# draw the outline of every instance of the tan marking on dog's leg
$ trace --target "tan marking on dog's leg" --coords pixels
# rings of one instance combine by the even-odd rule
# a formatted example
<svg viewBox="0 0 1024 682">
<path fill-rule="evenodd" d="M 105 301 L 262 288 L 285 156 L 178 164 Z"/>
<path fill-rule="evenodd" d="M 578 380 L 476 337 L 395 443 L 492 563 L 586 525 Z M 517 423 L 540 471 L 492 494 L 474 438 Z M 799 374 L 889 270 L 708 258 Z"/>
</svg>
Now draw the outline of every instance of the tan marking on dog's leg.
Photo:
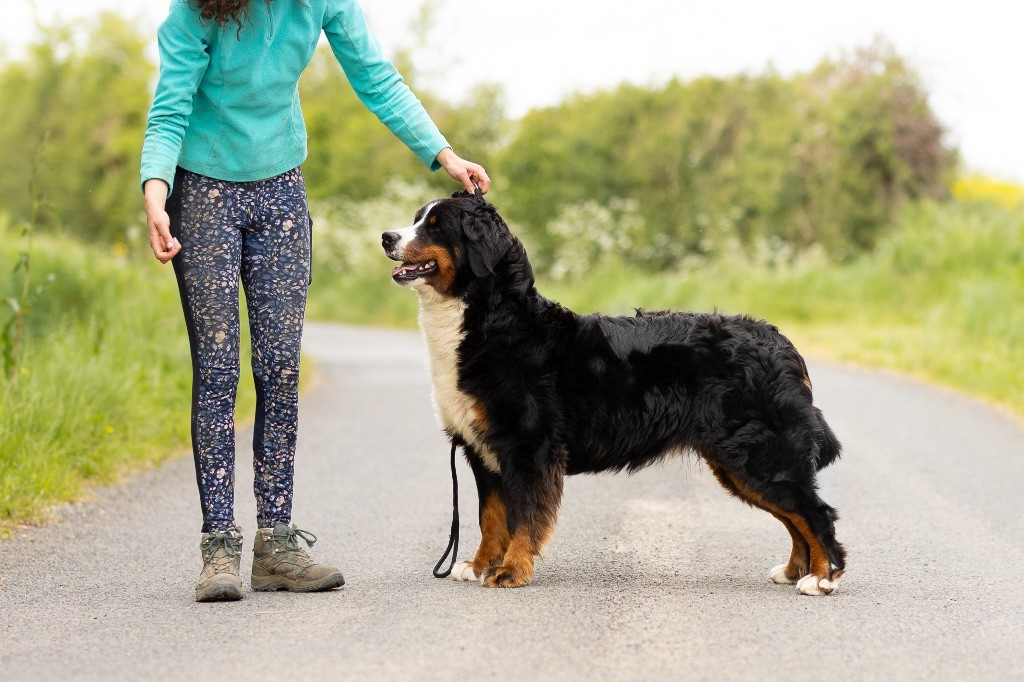
<svg viewBox="0 0 1024 682">
<path fill-rule="evenodd" d="M 809 573 L 809 548 L 803 536 L 788 519 L 774 512 L 770 512 L 785 526 L 790 534 L 792 542 L 791 555 L 787 563 L 774 567 L 770 573 L 770 579 L 774 582 L 780 584 L 793 584 Z"/>
<path fill-rule="evenodd" d="M 541 514 L 532 526 L 526 525 L 520 527 L 512 534 L 500 566 L 490 568 L 484 576 L 483 584 L 488 587 L 520 587 L 530 580 L 534 573 L 534 557 L 539 556 L 542 548 L 548 541 L 553 533 L 555 517 L 553 510 L 549 515 Z"/>
<path fill-rule="evenodd" d="M 736 486 L 721 466 L 706 457 L 705 462 L 722 487 L 731 494 L 743 498 Z"/>
<path fill-rule="evenodd" d="M 480 526 L 481 530 L 481 541 L 473 560 L 472 564 L 478 576 L 483 575 L 486 570 L 500 564 L 510 545 L 510 538 L 507 527 L 506 512 L 505 504 L 497 494 L 491 494 L 485 503 L 481 516 Z"/>
<path fill-rule="evenodd" d="M 511 536 L 501 565 L 488 570 L 483 580 L 484 585 L 490 587 L 520 587 L 531 579 L 534 572 L 534 557 L 539 556 L 542 548 L 549 540 L 554 531 L 563 488 L 564 465 L 557 461 L 538 484 L 535 497 L 528 514 L 524 514 L 514 529 L 510 529 Z M 511 501 L 506 499 L 506 504 L 511 505 Z M 509 511 L 505 508 L 506 518 Z"/>
<path fill-rule="evenodd" d="M 802 594 L 827 594 L 835 588 L 835 582 L 831 579 L 831 567 L 822 543 L 814 534 L 804 518 L 794 512 L 787 512 L 765 499 L 758 493 L 730 474 L 714 462 L 708 461 L 709 467 L 722 485 L 729 491 L 754 506 L 770 513 L 783 523 L 791 537 L 792 543 L 791 555 L 788 563 L 774 567 L 769 576 L 773 582 L 787 584 L 796 583 Z M 803 579 L 811 575 L 816 576 L 813 581 Z M 815 586 L 813 592 L 808 591 L 812 581 Z"/>
<path fill-rule="evenodd" d="M 539 554 L 539 549 L 534 543 L 529 532 L 520 529 L 512 536 L 501 565 L 489 571 L 484 579 L 483 584 L 488 587 L 519 587 L 525 584 L 533 577 L 534 569 L 534 556 Z"/>
<path fill-rule="evenodd" d="M 837 579 L 832 578 L 831 565 L 824 547 L 816 535 L 812 532 L 808 523 L 803 517 L 795 513 L 788 513 L 787 517 L 804 537 L 809 547 L 809 573 L 797 582 L 798 591 L 802 594 L 817 596 L 830 594 L 835 588 Z"/>
</svg>

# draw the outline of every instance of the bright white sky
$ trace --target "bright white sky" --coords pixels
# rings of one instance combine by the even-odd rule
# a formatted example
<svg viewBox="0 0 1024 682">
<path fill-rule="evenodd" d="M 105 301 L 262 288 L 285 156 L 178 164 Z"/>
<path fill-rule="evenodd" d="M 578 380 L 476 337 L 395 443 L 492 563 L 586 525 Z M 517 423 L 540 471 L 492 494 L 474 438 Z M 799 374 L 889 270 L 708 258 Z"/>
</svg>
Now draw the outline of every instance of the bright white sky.
<svg viewBox="0 0 1024 682">
<path fill-rule="evenodd" d="M 970 3 L 936 0 L 717 0 L 632 0 L 616 3 L 597 0 L 536 0 L 494 1 L 436 0 L 439 6 L 429 43 L 435 50 L 420 54 L 421 70 L 441 73 L 427 85 L 442 94 L 456 99 L 478 81 L 498 82 L 505 88 L 509 113 L 516 116 L 535 106 L 555 103 L 566 94 L 612 86 L 625 80 L 640 84 L 659 84 L 672 76 L 723 75 L 761 71 L 769 62 L 784 74 L 809 69 L 823 57 L 869 43 L 876 35 L 885 35 L 922 75 L 932 96 L 932 105 L 962 151 L 969 168 L 1024 183 L 1024 4 L 1018 0 L 975 0 Z M 168 0 L 34 0 L 45 22 L 56 13 L 67 19 L 79 18 L 109 7 L 137 19 L 150 34 L 167 12 Z M 387 49 L 410 43 L 410 24 L 423 0 L 361 0 L 372 25 Z M 6 0 L 0 30 L 0 41 L 13 55 L 33 35 L 31 0 Z M 458 141 L 458 131 L 445 131 L 451 140 Z"/>
</svg>

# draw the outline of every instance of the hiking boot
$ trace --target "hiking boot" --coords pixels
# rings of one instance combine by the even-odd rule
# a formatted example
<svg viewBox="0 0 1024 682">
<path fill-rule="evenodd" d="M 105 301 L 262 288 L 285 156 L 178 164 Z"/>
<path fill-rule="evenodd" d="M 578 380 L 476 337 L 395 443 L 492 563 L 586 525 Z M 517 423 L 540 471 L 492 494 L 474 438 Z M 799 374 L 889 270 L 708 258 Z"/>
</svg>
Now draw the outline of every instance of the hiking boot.
<svg viewBox="0 0 1024 682">
<path fill-rule="evenodd" d="M 242 536 L 238 527 L 233 527 L 225 531 L 203 534 L 200 545 L 204 564 L 196 588 L 195 598 L 197 602 L 242 600 L 241 584 L 239 576 L 239 568 L 242 544 Z"/>
<path fill-rule="evenodd" d="M 257 531 L 255 543 L 251 583 L 253 591 L 286 590 L 296 592 L 308 592 L 325 591 L 344 585 L 344 579 L 340 570 L 332 566 L 315 562 L 298 544 L 299 537 L 311 548 L 317 538 L 312 533 L 279 522 L 273 529 L 263 527 Z"/>
</svg>

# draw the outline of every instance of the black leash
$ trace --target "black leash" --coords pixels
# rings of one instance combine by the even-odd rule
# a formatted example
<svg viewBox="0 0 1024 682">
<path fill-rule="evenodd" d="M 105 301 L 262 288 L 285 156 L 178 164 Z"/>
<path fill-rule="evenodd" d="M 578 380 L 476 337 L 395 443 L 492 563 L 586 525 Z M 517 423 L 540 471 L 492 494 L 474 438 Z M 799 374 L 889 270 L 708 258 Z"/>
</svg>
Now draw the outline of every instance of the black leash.
<svg viewBox="0 0 1024 682">
<path fill-rule="evenodd" d="M 434 578 L 445 578 L 450 575 L 456 561 L 458 547 L 459 531 L 458 490 L 456 467 L 456 444 L 453 440 L 451 451 L 451 469 L 453 484 L 453 516 L 449 543 L 443 555 L 433 569 Z M 440 567 L 451 554 L 451 560 L 447 570 L 441 572 Z"/>
</svg>

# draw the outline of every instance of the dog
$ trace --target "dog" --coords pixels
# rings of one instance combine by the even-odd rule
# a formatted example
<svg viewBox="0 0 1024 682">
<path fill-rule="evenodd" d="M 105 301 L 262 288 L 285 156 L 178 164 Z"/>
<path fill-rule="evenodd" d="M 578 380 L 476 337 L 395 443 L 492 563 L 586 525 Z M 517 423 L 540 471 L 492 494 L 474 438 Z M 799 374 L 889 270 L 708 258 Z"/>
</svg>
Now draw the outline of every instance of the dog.
<svg viewBox="0 0 1024 682">
<path fill-rule="evenodd" d="M 817 495 L 816 473 L 840 457 L 841 445 L 812 400 L 812 387 L 803 357 L 775 326 L 751 317 L 705 313 L 637 311 L 636 316 L 580 315 L 538 294 L 525 248 L 479 191 L 474 196 L 463 192 L 426 204 L 415 215 L 412 226 L 382 233 L 384 253 L 395 262 L 392 280 L 419 293 L 421 327 L 426 339 L 434 401 L 443 429 L 464 452 L 475 477 L 479 498 L 480 545 L 471 561 L 456 564 L 451 577 L 457 580 L 480 580 L 486 587 L 520 587 L 533 578 L 535 558 L 553 533 L 566 475 L 640 469 L 685 450 L 697 453 L 728 493 L 776 517 L 789 531 L 793 544 L 788 562 L 771 569 L 769 577 L 774 583 L 795 584 L 802 595 L 831 594 L 845 568 L 845 549 L 835 538 L 836 511 Z"/>
</svg>

